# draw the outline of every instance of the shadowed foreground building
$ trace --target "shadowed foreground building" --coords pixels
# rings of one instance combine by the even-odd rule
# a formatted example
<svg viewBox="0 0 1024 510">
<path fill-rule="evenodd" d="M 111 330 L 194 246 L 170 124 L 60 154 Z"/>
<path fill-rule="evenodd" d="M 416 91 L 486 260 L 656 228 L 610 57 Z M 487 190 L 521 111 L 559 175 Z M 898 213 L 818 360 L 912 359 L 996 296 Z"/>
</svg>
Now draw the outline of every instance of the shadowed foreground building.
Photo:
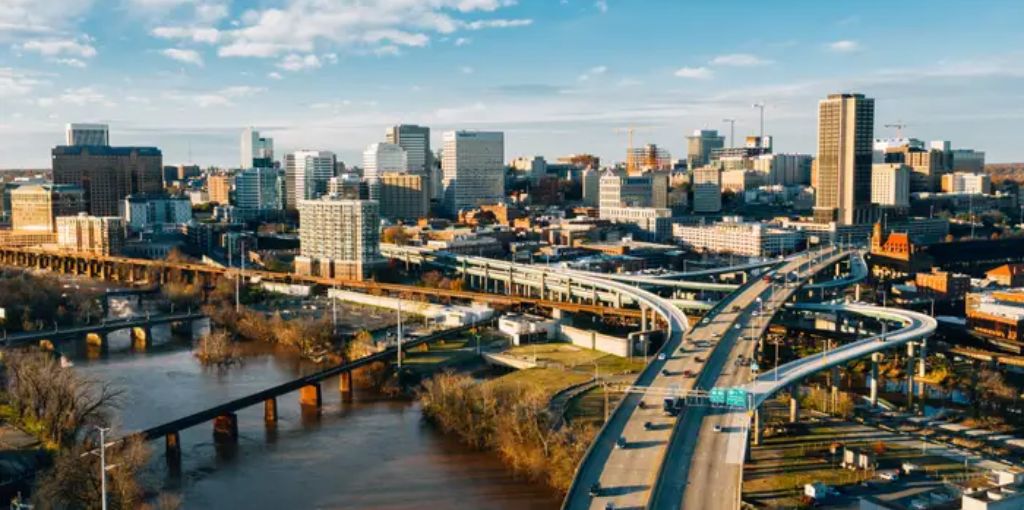
<svg viewBox="0 0 1024 510">
<path fill-rule="evenodd" d="M 69 251 L 90 253 L 98 255 L 113 255 L 119 253 L 124 243 L 124 226 L 120 217 L 104 217 L 90 216 L 85 213 L 80 213 L 75 216 L 65 216 L 57 218 L 57 240 L 59 248 Z"/>
</svg>

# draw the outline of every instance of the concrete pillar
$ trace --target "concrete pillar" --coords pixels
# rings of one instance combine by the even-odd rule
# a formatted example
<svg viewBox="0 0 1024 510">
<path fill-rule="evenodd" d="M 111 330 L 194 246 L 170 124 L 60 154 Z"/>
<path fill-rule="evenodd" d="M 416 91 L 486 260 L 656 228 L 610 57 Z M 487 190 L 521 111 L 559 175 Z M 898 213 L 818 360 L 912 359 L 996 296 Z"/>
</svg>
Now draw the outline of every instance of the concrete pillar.
<svg viewBox="0 0 1024 510">
<path fill-rule="evenodd" d="M 151 339 L 152 331 L 150 327 L 134 327 L 130 329 L 130 334 L 132 341 L 133 349 L 140 351 L 146 350 L 147 348 L 151 347 L 152 343 Z"/>
<path fill-rule="evenodd" d="M 789 419 L 790 423 L 796 423 L 799 421 L 800 405 L 799 399 L 800 397 L 799 385 L 794 385 L 791 390 L 790 405 L 790 414 Z"/>
<path fill-rule="evenodd" d="M 648 328 L 647 319 L 646 306 L 641 305 L 640 309 L 641 311 L 641 331 L 646 331 Z"/>
<path fill-rule="evenodd" d="M 315 383 L 313 384 L 307 385 L 300 388 L 300 405 L 304 407 L 310 407 L 318 409 L 322 406 L 322 398 L 321 387 L 319 383 Z"/>
<path fill-rule="evenodd" d="M 926 369 L 927 347 L 927 339 L 922 339 L 920 346 L 919 358 L 918 369 L 918 374 L 921 378 L 926 376 Z"/>
<path fill-rule="evenodd" d="M 881 355 L 878 352 L 871 355 L 871 362 L 869 378 L 869 390 L 870 400 L 872 408 L 877 407 L 878 395 L 878 364 L 881 359 Z"/>
<path fill-rule="evenodd" d="M 175 465 L 180 465 L 181 459 L 181 454 L 180 437 L 178 432 L 172 432 L 165 435 L 165 457 L 168 464 Z"/>
<path fill-rule="evenodd" d="M 831 370 L 830 384 L 831 390 L 831 408 L 833 413 L 835 413 L 838 407 L 838 398 L 840 379 L 840 372 L 838 366 L 834 366 Z"/>
<path fill-rule="evenodd" d="M 237 416 L 235 413 L 227 413 L 215 418 L 213 424 L 213 435 L 216 443 L 232 443 L 237 442 L 238 433 Z"/>
<path fill-rule="evenodd" d="M 351 401 L 353 396 L 353 384 L 351 371 L 340 373 L 339 380 L 339 390 L 341 393 L 344 401 Z"/>
<path fill-rule="evenodd" d="M 271 397 L 264 401 L 264 412 L 265 422 L 269 425 L 277 422 L 278 418 L 277 403 L 276 397 Z"/>
<path fill-rule="evenodd" d="M 915 356 L 915 342 L 907 342 L 907 363 L 906 367 L 907 381 L 907 389 L 906 387 L 907 397 L 908 409 L 912 409 L 913 407 L 914 372 Z"/>
<path fill-rule="evenodd" d="M 859 283 L 855 285 L 855 301 L 860 301 L 861 299 L 861 286 Z"/>
<path fill-rule="evenodd" d="M 94 332 L 90 333 L 87 333 L 85 338 L 87 346 L 91 346 L 103 348 L 106 347 L 106 341 L 105 334 L 100 332 Z"/>
</svg>

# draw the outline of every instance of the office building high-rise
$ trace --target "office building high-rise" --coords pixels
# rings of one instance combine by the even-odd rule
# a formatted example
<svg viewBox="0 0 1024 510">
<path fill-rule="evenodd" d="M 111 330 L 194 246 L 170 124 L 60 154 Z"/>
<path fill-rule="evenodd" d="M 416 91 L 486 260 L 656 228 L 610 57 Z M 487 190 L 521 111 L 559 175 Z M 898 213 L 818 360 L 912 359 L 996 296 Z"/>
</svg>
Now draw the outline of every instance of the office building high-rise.
<svg viewBox="0 0 1024 510">
<path fill-rule="evenodd" d="M 274 216 L 283 209 L 284 199 L 284 179 L 281 170 L 273 168 L 249 168 L 235 175 L 235 197 L 234 204 L 241 219 L 246 220 L 266 219 Z"/>
<path fill-rule="evenodd" d="M 369 199 L 379 200 L 380 184 L 380 176 L 386 173 L 405 173 L 408 167 L 407 158 L 407 153 L 401 146 L 391 143 L 373 143 L 366 148 L 363 153 L 363 180 L 368 184 Z"/>
<path fill-rule="evenodd" d="M 108 125 L 104 124 L 70 123 L 66 125 L 66 146 L 109 146 L 109 130 Z"/>
<path fill-rule="evenodd" d="M 390 127 L 386 131 L 386 142 L 400 146 L 407 154 L 407 170 L 413 172 L 428 173 L 432 164 L 432 154 L 430 146 L 430 127 L 404 124 Z"/>
<path fill-rule="evenodd" d="M 248 127 L 242 131 L 240 142 L 240 169 L 257 168 L 269 168 L 273 167 L 274 152 L 273 149 L 273 139 L 269 137 L 261 137 L 259 132 L 252 127 Z"/>
<path fill-rule="evenodd" d="M 83 190 L 77 186 L 64 184 L 41 184 L 37 185 L 19 186 L 11 191 L 11 215 L 12 229 L 18 231 L 38 231 L 51 233 L 56 232 L 56 218 L 60 216 L 72 216 L 84 211 L 86 207 Z"/>
<path fill-rule="evenodd" d="M 693 198 L 692 202 L 693 212 L 698 213 L 716 213 L 721 211 L 722 207 L 722 168 L 718 165 L 706 165 L 693 170 L 693 179 L 692 186 Z"/>
<path fill-rule="evenodd" d="M 872 152 L 874 116 L 874 100 L 861 94 L 840 93 L 830 95 L 819 103 L 816 205 L 814 211 L 815 221 L 827 223 L 834 221 L 841 225 L 868 223 L 872 221 L 871 192 Z"/>
<path fill-rule="evenodd" d="M 416 220 L 427 216 L 429 211 L 429 200 L 428 179 L 421 173 L 399 172 L 387 172 L 380 175 L 378 188 L 380 215 L 385 218 L 396 220 Z"/>
<path fill-rule="evenodd" d="M 631 173 L 640 173 L 650 171 L 667 171 L 672 169 L 672 158 L 669 151 L 654 144 L 648 144 L 643 147 L 637 148 L 633 148 L 627 151 L 627 170 Z"/>
<path fill-rule="evenodd" d="M 474 208 L 480 205 L 497 203 L 504 201 L 504 134 L 500 132 L 452 131 L 444 133 L 443 141 L 442 178 L 444 208 L 454 218 L 459 210 Z"/>
<path fill-rule="evenodd" d="M 234 181 L 234 176 L 226 173 L 220 173 L 216 174 L 212 174 L 207 177 L 207 181 L 208 201 L 222 205 L 226 205 L 230 204 L 230 195 Z"/>
<path fill-rule="evenodd" d="M 716 130 L 709 130 L 701 129 L 694 131 L 692 136 L 687 137 L 688 148 L 687 161 L 688 168 L 692 170 L 702 166 L 707 165 L 710 161 L 711 152 L 716 149 L 720 149 L 724 147 L 725 140 L 724 136 L 720 136 Z"/>
<path fill-rule="evenodd" d="M 79 185 L 83 190 L 89 213 L 95 216 L 118 216 L 121 201 L 132 193 L 157 193 L 162 191 L 162 154 L 159 149 L 152 147 L 68 146 L 57 146 L 51 150 L 54 183 Z"/>
<path fill-rule="evenodd" d="M 886 207 L 909 208 L 910 184 L 910 168 L 902 163 L 877 163 L 872 166 L 871 193 L 871 200 L 874 204 Z"/>
<path fill-rule="evenodd" d="M 596 207 L 599 205 L 601 173 L 595 168 L 588 167 L 582 174 L 581 178 L 582 188 L 582 193 L 583 205 L 590 207 Z"/>
<path fill-rule="evenodd" d="M 373 268 L 382 262 L 379 249 L 380 239 L 380 221 L 377 201 L 344 199 L 336 196 L 328 195 L 314 200 L 301 200 L 298 204 L 300 220 L 300 255 L 295 260 L 295 269 L 297 273 L 333 278 L 356 280 L 363 280 Z"/>
<path fill-rule="evenodd" d="M 296 209 L 299 201 L 318 198 L 326 193 L 328 181 L 334 176 L 336 158 L 334 153 L 328 151 L 300 150 L 285 156 L 286 179 L 285 208 L 292 210 Z"/>
<path fill-rule="evenodd" d="M 641 175 L 626 175 L 609 170 L 601 175 L 598 186 L 598 204 L 600 209 L 627 207 L 667 208 L 668 176 L 666 172 L 651 172 Z"/>
<path fill-rule="evenodd" d="M 112 216 L 103 217 L 91 216 L 84 212 L 73 216 L 62 216 L 57 218 L 56 222 L 58 246 L 62 249 L 78 252 L 85 252 L 100 255 L 113 255 L 118 253 L 123 246 L 124 236 L 124 229 L 123 222 L 120 217 Z"/>
</svg>

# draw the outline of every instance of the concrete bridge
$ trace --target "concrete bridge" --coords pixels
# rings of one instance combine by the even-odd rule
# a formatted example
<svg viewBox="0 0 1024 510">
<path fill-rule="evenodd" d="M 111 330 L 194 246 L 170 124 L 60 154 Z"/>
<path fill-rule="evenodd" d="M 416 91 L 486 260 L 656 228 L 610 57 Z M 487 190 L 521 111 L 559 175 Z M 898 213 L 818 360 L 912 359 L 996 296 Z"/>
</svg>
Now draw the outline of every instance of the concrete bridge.
<svg viewBox="0 0 1024 510">
<path fill-rule="evenodd" d="M 180 431 L 208 422 L 213 422 L 213 434 L 216 442 L 237 442 L 238 430 L 237 411 L 255 405 L 264 404 L 264 421 L 271 426 L 277 421 L 278 397 L 297 391 L 299 403 L 305 411 L 319 412 L 322 404 L 322 381 L 339 375 L 339 389 L 344 399 L 351 400 L 353 392 L 352 371 L 377 363 L 389 363 L 397 357 L 396 347 L 389 347 L 383 351 L 280 384 L 263 390 L 144 430 L 130 435 L 141 437 L 146 441 L 164 438 L 167 460 L 173 465 L 180 463 L 181 452 Z M 403 350 L 407 350 L 481 326 L 482 322 L 453 328 L 426 336 L 409 339 L 403 342 Z"/>
<path fill-rule="evenodd" d="M 157 315 L 133 316 L 120 319 L 105 319 L 98 323 L 60 329 L 34 331 L 4 336 L 4 347 L 8 348 L 38 345 L 46 350 L 55 351 L 59 341 L 75 340 L 84 338 L 89 345 L 104 349 L 108 347 L 107 337 L 109 333 L 126 329 L 130 330 L 133 345 L 138 351 L 152 346 L 152 326 L 169 323 L 174 327 L 188 327 L 191 332 L 191 325 L 194 321 L 206 318 L 203 314 L 189 311 L 184 313 Z"/>
</svg>

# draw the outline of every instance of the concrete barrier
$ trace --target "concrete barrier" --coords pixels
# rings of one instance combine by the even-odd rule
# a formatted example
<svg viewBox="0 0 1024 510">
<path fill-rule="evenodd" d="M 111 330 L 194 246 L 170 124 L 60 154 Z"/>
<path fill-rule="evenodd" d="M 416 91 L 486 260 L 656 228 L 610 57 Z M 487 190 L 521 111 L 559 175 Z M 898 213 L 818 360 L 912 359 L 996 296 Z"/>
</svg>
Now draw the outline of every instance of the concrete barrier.
<svg viewBox="0 0 1024 510">
<path fill-rule="evenodd" d="M 588 330 L 585 330 L 561 324 L 558 335 L 560 340 L 568 342 L 580 347 L 591 349 L 621 357 L 627 357 L 631 356 L 630 345 L 628 339 L 603 334 Z"/>
</svg>

